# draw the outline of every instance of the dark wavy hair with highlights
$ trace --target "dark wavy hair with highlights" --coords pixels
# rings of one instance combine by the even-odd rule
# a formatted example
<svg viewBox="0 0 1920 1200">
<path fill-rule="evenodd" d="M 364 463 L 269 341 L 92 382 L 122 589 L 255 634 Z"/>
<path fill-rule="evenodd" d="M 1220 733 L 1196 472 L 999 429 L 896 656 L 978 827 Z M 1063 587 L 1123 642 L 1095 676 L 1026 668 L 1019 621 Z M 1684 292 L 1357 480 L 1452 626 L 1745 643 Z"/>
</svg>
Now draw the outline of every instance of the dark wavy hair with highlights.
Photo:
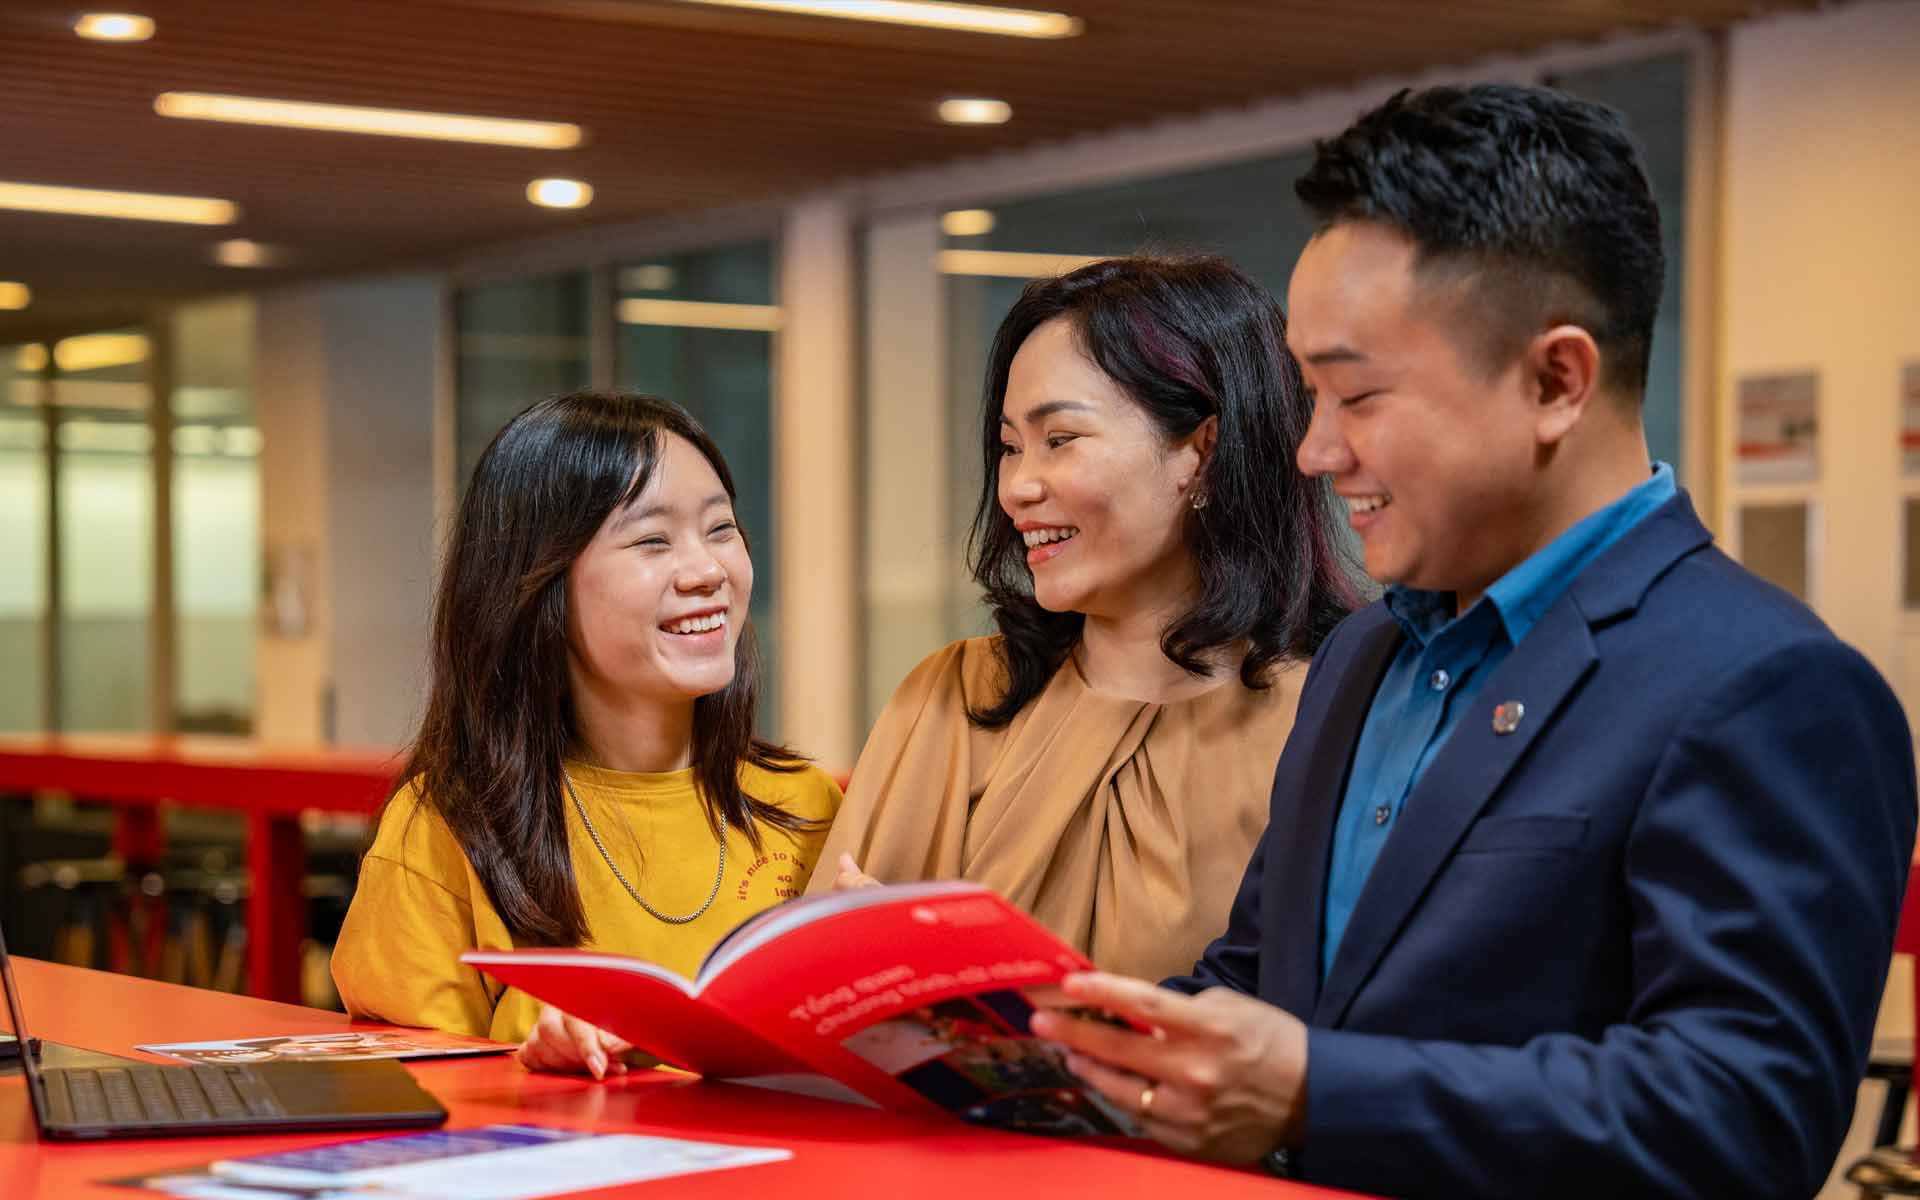
<svg viewBox="0 0 1920 1200">
<path fill-rule="evenodd" d="M 1189 608 L 1165 627 L 1160 646 L 1168 659 L 1194 674 L 1206 674 L 1213 652 L 1246 644 L 1238 675 L 1249 689 L 1267 687 L 1276 662 L 1309 659 L 1323 638 L 1357 603 L 1352 558 L 1335 531 L 1335 500 L 1327 482 L 1300 476 L 1293 461 L 1312 414 L 1299 371 L 1285 345 L 1285 317 L 1271 292 L 1220 256 L 1140 256 L 1104 260 L 1027 286 L 1001 325 L 990 352 L 981 429 L 984 481 L 969 539 L 969 564 L 1003 636 L 1008 688 L 998 701 L 968 714 L 981 727 L 1002 727 L 1043 689 L 1080 640 L 1084 615 L 1045 610 L 1035 600 L 1023 541 L 997 499 L 1002 410 L 1013 359 L 1038 327 L 1057 319 L 1070 320 L 1091 360 L 1132 399 L 1169 443 L 1192 433 L 1211 417 L 1218 417 L 1218 438 L 1197 485 L 1209 503 L 1181 513 L 1199 587 Z"/>
<path fill-rule="evenodd" d="M 568 674 L 568 571 L 608 516 L 645 492 L 671 435 L 691 443 L 712 466 L 731 499 L 736 489 L 720 451 L 698 421 L 672 402 L 635 393 L 582 391 L 539 401 L 497 432 L 475 468 L 450 538 L 434 606 L 430 681 L 425 715 L 394 790 L 417 782 L 423 800 L 444 818 L 516 942 L 576 946 L 589 937 L 567 837 L 562 761 L 579 740 Z M 717 835 L 721 813 L 759 849 L 761 824 L 795 831 L 820 825 L 745 794 L 737 777 L 742 761 L 779 772 L 801 769 L 802 756 L 754 736 L 760 673 L 752 625 L 744 623 L 736 642 L 734 676 L 725 690 L 695 699 L 691 750 L 695 783 Z"/>
</svg>

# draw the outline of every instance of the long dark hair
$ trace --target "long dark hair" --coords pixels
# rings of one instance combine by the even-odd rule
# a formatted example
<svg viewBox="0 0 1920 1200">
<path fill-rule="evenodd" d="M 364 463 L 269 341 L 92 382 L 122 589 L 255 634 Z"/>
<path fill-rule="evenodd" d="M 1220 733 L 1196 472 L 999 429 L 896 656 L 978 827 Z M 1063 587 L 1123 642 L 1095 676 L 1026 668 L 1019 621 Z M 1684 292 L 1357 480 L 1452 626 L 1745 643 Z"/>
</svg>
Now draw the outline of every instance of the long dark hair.
<svg viewBox="0 0 1920 1200">
<path fill-rule="evenodd" d="M 609 514 L 638 497 L 652 478 L 669 434 L 687 440 L 709 461 L 731 499 L 736 487 L 717 447 L 697 421 L 672 402 L 633 393 L 581 391 L 538 402 L 505 424 L 479 459 L 451 534 L 434 606 L 430 684 L 424 718 L 393 790 L 415 783 L 458 840 L 508 930 L 519 941 L 550 945 L 582 944 L 590 933 L 573 872 L 566 825 L 563 759 L 578 738 L 567 669 L 567 572 Z M 743 793 L 737 773 L 743 760 L 774 771 L 800 770 L 801 756 L 754 736 L 759 666 L 751 623 L 744 622 L 736 641 L 734 677 L 725 690 L 695 699 L 692 745 L 694 780 L 717 834 L 720 813 L 760 847 L 759 822 L 793 831 L 819 825 Z"/>
<path fill-rule="evenodd" d="M 1050 320 L 1068 318 L 1093 362 L 1134 400 L 1168 441 L 1190 435 L 1211 416 L 1219 420 L 1218 440 L 1197 484 L 1206 506 L 1184 511 L 1185 539 L 1195 565 L 1199 591 L 1191 607 L 1167 626 L 1161 640 L 1162 653 L 1191 673 L 1206 674 L 1208 652 L 1247 642 L 1239 678 L 1249 689 L 1266 687 L 1275 662 L 1309 658 L 1327 633 L 1357 603 L 1349 554 L 1333 533 L 1334 500 L 1328 484 L 1299 476 L 1293 458 L 1312 416 L 1298 367 L 1285 347 L 1285 317 L 1268 290 L 1220 257 L 1199 255 L 1117 257 L 1027 285 L 998 330 L 990 355 L 981 430 L 984 480 L 969 539 L 969 564 L 1003 636 L 1008 685 L 999 701 L 968 713 L 975 724 L 1001 727 L 1042 690 L 1082 636 L 1084 614 L 1044 610 L 1035 600 L 1023 541 L 997 499 L 1002 409 L 1013 359 L 1031 332 Z"/>
</svg>

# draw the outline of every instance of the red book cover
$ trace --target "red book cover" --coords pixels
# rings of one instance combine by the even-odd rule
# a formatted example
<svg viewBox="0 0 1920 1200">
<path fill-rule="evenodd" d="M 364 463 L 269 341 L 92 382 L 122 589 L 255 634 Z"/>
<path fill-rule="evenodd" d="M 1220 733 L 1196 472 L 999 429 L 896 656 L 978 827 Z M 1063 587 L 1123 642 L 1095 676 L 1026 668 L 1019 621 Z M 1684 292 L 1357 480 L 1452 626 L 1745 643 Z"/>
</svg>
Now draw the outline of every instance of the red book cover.
<svg viewBox="0 0 1920 1200">
<path fill-rule="evenodd" d="M 857 889 L 789 902 L 746 921 L 715 946 L 693 981 L 639 959 L 588 951 L 535 949 L 468 953 L 461 957 L 507 984 L 609 1030 L 671 1065 L 709 1077 L 780 1086 L 907 1110 L 940 1108 L 977 1124 L 1068 1135 L 1132 1134 L 1130 1121 L 1068 1073 L 1060 1048 L 1031 1036 L 1027 1021 L 1047 990 L 1068 972 L 1091 969 L 1089 961 L 995 892 L 971 883 L 937 882 Z"/>
</svg>

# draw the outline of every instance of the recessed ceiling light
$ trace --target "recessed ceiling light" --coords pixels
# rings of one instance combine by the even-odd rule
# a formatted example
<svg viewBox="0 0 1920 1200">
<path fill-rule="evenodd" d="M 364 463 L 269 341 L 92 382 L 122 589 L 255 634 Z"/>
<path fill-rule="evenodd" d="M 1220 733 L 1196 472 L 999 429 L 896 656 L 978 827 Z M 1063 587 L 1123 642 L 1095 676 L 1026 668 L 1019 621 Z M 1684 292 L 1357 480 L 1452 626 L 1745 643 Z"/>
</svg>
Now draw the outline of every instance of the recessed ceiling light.
<svg viewBox="0 0 1920 1200">
<path fill-rule="evenodd" d="M 593 187 L 581 181 L 561 178 L 536 179 L 528 184 L 526 190 L 527 197 L 534 204 L 546 207 L 568 209 L 581 208 L 590 203 L 593 196 Z"/>
<path fill-rule="evenodd" d="M 564 150 L 579 145 L 583 139 L 582 127 L 573 124 L 327 104 L 192 92 L 164 92 L 154 99 L 154 112 L 167 117 L 351 133 Z"/>
<path fill-rule="evenodd" d="M 0 310 L 20 310 L 26 308 L 31 302 L 31 290 L 25 283 L 0 281 Z"/>
<path fill-rule="evenodd" d="M 146 16 L 128 13 L 88 13 L 80 16 L 72 23 L 76 35 L 93 40 L 115 42 L 140 42 L 150 39 L 155 31 L 155 22 Z"/>
<path fill-rule="evenodd" d="M 995 216 L 991 211 L 983 209 L 952 210 L 943 214 L 940 222 L 943 233 L 951 237 L 964 237 L 981 236 L 992 232 L 997 223 Z"/>
<path fill-rule="evenodd" d="M 202 225 L 229 225 L 239 218 L 239 205 L 223 199 L 87 189 L 0 181 L 0 209 Z"/>
<path fill-rule="evenodd" d="M 236 238 L 217 243 L 212 250 L 213 261 L 224 266 L 239 268 L 256 268 L 276 265 L 280 260 L 281 256 L 278 250 L 250 239 Z"/>
<path fill-rule="evenodd" d="M 1052 39 L 1076 36 L 1084 30 L 1084 23 L 1068 14 L 980 4 L 926 0 L 687 0 L 703 5 L 857 20 L 1018 37 Z"/>
<path fill-rule="evenodd" d="M 940 119 L 946 123 L 966 125 L 994 125 L 1006 123 L 1012 116 L 1012 106 L 1003 100 L 984 98 L 950 98 L 940 102 L 937 110 Z"/>
</svg>

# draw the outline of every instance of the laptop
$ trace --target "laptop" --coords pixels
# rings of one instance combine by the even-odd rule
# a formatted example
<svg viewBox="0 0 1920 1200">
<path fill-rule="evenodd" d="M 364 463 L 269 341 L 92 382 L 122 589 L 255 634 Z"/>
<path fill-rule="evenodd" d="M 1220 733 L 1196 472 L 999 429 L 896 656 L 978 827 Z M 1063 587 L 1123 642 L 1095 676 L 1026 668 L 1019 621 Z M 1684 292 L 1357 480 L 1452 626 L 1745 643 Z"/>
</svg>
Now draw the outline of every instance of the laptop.
<svg viewBox="0 0 1920 1200">
<path fill-rule="evenodd" d="M 40 1135 L 46 1139 L 69 1140 L 352 1129 L 386 1129 L 437 1126 L 447 1120 L 447 1111 L 395 1060 L 374 1060 L 340 1063 L 192 1064 L 86 1068 L 45 1068 L 29 1052 L 19 1055 Z M 0 990 L 4 990 L 15 1038 L 32 1046 L 4 939 L 0 931 Z"/>
</svg>

